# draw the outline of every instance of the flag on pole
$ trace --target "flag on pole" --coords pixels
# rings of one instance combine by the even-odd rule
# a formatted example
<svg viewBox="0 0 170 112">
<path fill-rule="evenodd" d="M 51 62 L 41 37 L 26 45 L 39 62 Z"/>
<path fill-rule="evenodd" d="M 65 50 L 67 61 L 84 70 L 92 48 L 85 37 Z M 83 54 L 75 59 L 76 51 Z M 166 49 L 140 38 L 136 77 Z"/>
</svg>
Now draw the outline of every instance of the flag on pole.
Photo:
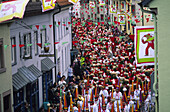
<svg viewBox="0 0 170 112">
<path fill-rule="evenodd" d="M 14 18 L 14 17 L 17 18 L 23 18 L 24 12 L 25 12 L 25 8 L 29 0 L 15 0 L 17 1 L 13 1 L 5 2 L 0 4 L 0 23 L 4 21 L 10 20 Z"/>
<path fill-rule="evenodd" d="M 136 63 L 137 66 L 148 65 L 154 65 L 154 59 L 155 55 L 154 54 L 154 27 L 152 26 L 136 26 L 135 29 L 135 51 L 136 59 L 135 57 Z"/>
<path fill-rule="evenodd" d="M 49 10 L 54 9 L 56 0 L 41 0 L 42 4 L 42 12 L 48 11 Z"/>
</svg>

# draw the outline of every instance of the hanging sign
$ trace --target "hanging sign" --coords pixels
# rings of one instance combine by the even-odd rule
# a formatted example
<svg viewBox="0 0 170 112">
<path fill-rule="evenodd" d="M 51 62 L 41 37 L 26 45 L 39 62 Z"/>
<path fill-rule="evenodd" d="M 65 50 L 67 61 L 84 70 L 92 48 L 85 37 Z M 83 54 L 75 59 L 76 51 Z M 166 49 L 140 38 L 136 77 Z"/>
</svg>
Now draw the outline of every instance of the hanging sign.
<svg viewBox="0 0 170 112">
<path fill-rule="evenodd" d="M 49 10 L 54 9 L 56 0 L 41 0 L 42 4 L 42 12 L 48 11 Z"/>
<path fill-rule="evenodd" d="M 75 4 L 79 1 L 77 0 L 69 0 L 69 2 L 73 3 L 71 4 Z"/>
<path fill-rule="evenodd" d="M 104 6 L 105 5 L 105 1 L 103 0 L 99 0 L 99 4 L 100 6 Z"/>
<path fill-rule="evenodd" d="M 110 8 L 110 13 L 117 13 L 117 8 L 116 10 L 115 6 L 111 5 L 108 7 L 110 7 L 109 10 Z"/>
<path fill-rule="evenodd" d="M 155 58 L 154 51 L 154 27 L 152 26 L 136 26 L 135 29 L 135 48 L 136 60 L 136 64 L 137 66 L 148 65 L 154 65 L 154 56 Z"/>
<path fill-rule="evenodd" d="M 90 8 L 95 8 L 95 3 L 91 1 L 89 1 L 89 4 Z"/>
<path fill-rule="evenodd" d="M 120 25 L 125 25 L 125 15 L 123 14 L 118 14 L 118 22 L 120 22 Z"/>
<path fill-rule="evenodd" d="M 0 22 L 1 22 L 13 19 L 14 17 L 17 18 L 22 18 L 24 14 L 25 10 L 25 8 L 29 0 L 15 0 L 17 1 L 13 1 L 5 2 L 0 4 Z"/>
</svg>

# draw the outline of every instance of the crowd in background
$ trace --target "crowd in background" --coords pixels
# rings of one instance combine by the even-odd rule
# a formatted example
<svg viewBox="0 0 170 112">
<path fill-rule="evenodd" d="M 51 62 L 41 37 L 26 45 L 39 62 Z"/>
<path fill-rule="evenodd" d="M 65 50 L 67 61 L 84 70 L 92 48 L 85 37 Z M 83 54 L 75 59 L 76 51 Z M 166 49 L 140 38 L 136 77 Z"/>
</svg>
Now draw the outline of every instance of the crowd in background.
<svg viewBox="0 0 170 112">
<path fill-rule="evenodd" d="M 50 86 L 48 94 L 49 96 L 48 101 L 51 103 L 51 112 L 116 112 L 147 112 L 152 111 L 154 104 L 152 100 L 151 87 L 151 74 L 154 70 L 154 66 L 142 66 L 138 67 L 136 66 L 135 57 L 134 42 L 125 31 L 118 30 L 117 26 L 112 25 L 107 23 L 95 23 L 88 20 L 77 18 L 72 18 L 73 48 L 78 50 L 78 54 L 75 59 L 73 63 L 68 70 L 68 77 L 63 76 L 62 77 L 60 71 L 57 76 L 57 81 L 51 88 Z"/>
</svg>

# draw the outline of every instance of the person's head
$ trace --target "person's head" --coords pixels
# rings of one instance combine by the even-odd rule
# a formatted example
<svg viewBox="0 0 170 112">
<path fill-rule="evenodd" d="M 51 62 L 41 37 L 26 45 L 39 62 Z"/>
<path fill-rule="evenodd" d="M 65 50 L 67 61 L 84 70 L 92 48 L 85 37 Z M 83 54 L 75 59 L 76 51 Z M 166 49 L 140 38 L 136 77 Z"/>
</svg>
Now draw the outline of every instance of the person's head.
<svg viewBox="0 0 170 112">
<path fill-rule="evenodd" d="M 61 72 L 58 72 L 58 75 L 61 76 Z"/>
<path fill-rule="evenodd" d="M 119 92 L 119 88 L 117 86 L 116 91 L 117 94 Z"/>
</svg>

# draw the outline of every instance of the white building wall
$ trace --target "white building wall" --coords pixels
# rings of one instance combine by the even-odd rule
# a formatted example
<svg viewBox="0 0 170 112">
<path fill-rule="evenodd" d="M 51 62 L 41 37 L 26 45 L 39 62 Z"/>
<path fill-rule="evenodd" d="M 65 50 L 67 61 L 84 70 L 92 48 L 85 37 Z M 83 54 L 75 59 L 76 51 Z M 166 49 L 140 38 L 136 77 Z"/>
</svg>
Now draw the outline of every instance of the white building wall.
<svg viewBox="0 0 170 112">
<path fill-rule="evenodd" d="M 35 47 L 34 42 L 35 42 L 33 34 L 34 34 L 34 31 L 38 31 L 38 43 L 40 43 L 40 32 L 43 27 L 42 25 L 46 25 L 46 31 L 48 39 L 48 43 L 52 43 L 50 45 L 50 54 L 54 54 L 54 50 L 53 32 L 53 25 L 50 29 L 49 25 L 52 25 L 53 21 L 52 20 L 52 14 L 56 11 L 53 11 L 53 12 L 41 15 L 29 17 L 27 17 L 21 20 L 18 20 L 11 25 L 10 34 L 11 32 L 11 37 L 15 37 L 16 39 L 16 64 L 12 66 L 12 75 L 15 74 L 20 67 L 25 66 L 27 67 L 33 64 L 40 70 L 41 70 L 41 60 L 46 57 L 39 57 L 39 55 L 35 55 Z M 61 23 L 59 27 L 55 27 L 56 29 L 56 40 L 59 41 L 59 44 L 56 44 L 57 54 L 57 58 L 56 60 L 60 57 L 61 60 L 60 65 L 61 74 L 67 76 L 67 71 L 68 67 L 70 64 L 70 59 L 71 39 L 71 28 L 69 24 L 68 26 L 68 21 L 72 21 L 68 18 L 70 18 L 68 9 L 65 10 L 55 15 L 55 21 L 58 21 L 58 19 Z M 31 33 L 31 41 L 33 45 L 32 46 L 32 59 L 24 59 L 20 58 L 19 35 L 19 33 L 22 38 L 25 33 Z M 43 103 L 43 95 L 42 81 L 42 77 L 39 77 L 38 82 L 39 80 L 39 106 L 41 107 Z M 64 33 L 64 26 L 62 26 L 62 21 L 65 21 L 63 20 L 67 18 L 67 21 L 68 29 L 67 33 Z M 55 82 L 55 78 L 57 75 L 54 70 L 53 68 L 53 83 Z M 27 25 L 33 25 L 32 28 L 33 29 L 27 29 L 22 26 L 26 26 Z M 43 54 L 41 53 L 41 49 L 39 46 L 38 48 L 38 54 Z M 63 64 L 62 61 L 62 56 L 61 52 L 63 49 Z M 49 57 L 53 62 L 54 62 L 54 57 Z M 67 49 L 67 53 L 65 53 L 65 47 L 66 47 L 69 46 Z M 39 25 L 39 29 L 36 28 L 35 25 Z M 69 42 L 63 45 L 62 44 L 63 42 Z M 64 67 L 63 72 L 62 70 L 62 66 Z M 56 65 L 56 69 L 58 67 L 57 63 Z M 61 33 L 58 35 L 59 31 Z M 67 63 L 65 62 L 68 61 Z M 59 38 L 60 36 L 60 40 Z"/>
</svg>

